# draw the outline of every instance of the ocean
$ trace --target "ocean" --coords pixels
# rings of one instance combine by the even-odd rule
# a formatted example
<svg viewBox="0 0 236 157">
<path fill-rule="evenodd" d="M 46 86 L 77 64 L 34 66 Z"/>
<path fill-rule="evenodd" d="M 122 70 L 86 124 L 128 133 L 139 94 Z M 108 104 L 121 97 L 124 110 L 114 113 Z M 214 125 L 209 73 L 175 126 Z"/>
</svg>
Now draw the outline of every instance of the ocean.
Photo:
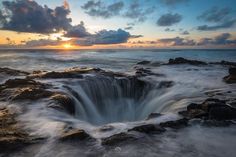
<svg viewBox="0 0 236 157">
<path fill-rule="evenodd" d="M 184 110 L 191 103 L 202 103 L 206 98 L 229 99 L 235 99 L 236 93 L 236 84 L 228 84 L 223 81 L 223 77 L 228 75 L 229 66 L 220 64 L 221 60 L 232 62 L 236 62 L 236 50 L 180 50 L 160 49 L 156 50 L 0 50 L 0 67 L 23 71 L 33 74 L 52 72 L 62 72 L 74 68 L 84 69 L 95 68 L 100 70 L 93 73 L 84 73 L 75 77 L 69 77 L 55 78 L 54 76 L 49 78 L 35 78 L 35 80 L 47 85 L 47 89 L 54 92 L 62 93 L 72 99 L 74 106 L 72 115 L 62 109 L 54 109 L 55 103 L 49 98 L 42 98 L 35 100 L 13 101 L 10 99 L 0 101 L 0 106 L 9 107 L 12 111 L 18 113 L 17 119 L 21 124 L 24 129 L 28 131 L 31 136 L 48 137 L 44 142 L 31 145 L 12 153 L 10 156 L 24 157 L 31 156 L 43 157 L 48 156 L 90 156 L 154 156 L 166 157 L 171 156 L 184 156 L 195 157 L 212 156 L 216 157 L 227 156 L 231 156 L 236 153 L 235 149 L 236 141 L 236 129 L 235 125 L 224 127 L 209 127 L 201 124 L 201 119 L 196 119 L 190 122 L 189 127 L 178 130 L 167 129 L 166 133 L 149 135 L 135 132 L 134 134 L 138 139 L 111 146 L 103 146 L 101 143 L 102 139 L 118 134 L 122 132 L 126 132 L 136 126 L 147 124 L 156 124 L 181 118 L 178 112 Z M 66 143 L 58 141 L 57 138 L 65 127 L 75 128 L 83 130 L 96 140 L 91 142 L 87 142 Z M 170 60 L 178 57 L 182 57 L 189 60 L 198 60 L 209 64 L 167 64 Z M 0 75 L 0 84 L 10 79 L 23 78 L 26 76 L 15 76 L 2 72 Z M 148 119 L 148 116 L 153 113 L 161 113 L 160 117 Z M 138 79 L 130 76 L 137 76 L 139 73 Z"/>
</svg>

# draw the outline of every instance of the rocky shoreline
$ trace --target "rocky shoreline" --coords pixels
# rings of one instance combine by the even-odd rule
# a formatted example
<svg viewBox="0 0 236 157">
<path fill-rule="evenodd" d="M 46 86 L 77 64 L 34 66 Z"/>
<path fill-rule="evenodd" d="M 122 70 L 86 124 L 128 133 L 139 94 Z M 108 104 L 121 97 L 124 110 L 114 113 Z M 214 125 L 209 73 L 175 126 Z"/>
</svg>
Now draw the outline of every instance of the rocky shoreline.
<svg viewBox="0 0 236 157">
<path fill-rule="evenodd" d="M 164 75 L 156 73 L 145 67 L 135 67 L 136 71 L 135 75 L 131 75 L 103 70 L 96 68 L 74 68 L 66 70 L 62 72 L 54 72 L 36 71 L 32 73 L 6 68 L 0 68 L 0 73 L 12 76 L 20 76 L 20 78 L 9 79 L 0 85 L 0 102 L 14 102 L 35 101 L 45 99 L 52 101 L 47 107 L 62 111 L 64 111 L 73 116 L 75 113 L 75 102 L 71 97 L 48 84 L 39 81 L 45 79 L 69 79 L 73 78 L 80 79 L 85 79 L 85 75 L 105 76 L 111 79 L 119 80 L 121 84 L 124 83 L 124 79 L 129 80 L 134 83 L 135 89 L 133 90 L 141 91 L 145 88 L 150 88 L 150 82 L 140 79 L 143 77 L 153 75 L 160 77 Z M 224 99 L 212 98 L 208 98 L 201 103 L 192 103 L 187 106 L 186 109 L 178 113 L 180 117 L 178 120 L 164 122 L 156 124 L 146 124 L 137 126 L 130 129 L 125 132 L 118 133 L 105 138 L 100 139 L 101 144 L 108 146 L 115 145 L 127 141 L 140 139 L 136 136 L 136 132 L 149 135 L 152 134 L 163 134 L 170 129 L 176 130 L 188 127 L 195 120 L 201 121 L 204 125 L 217 127 L 221 126 L 225 127 L 231 125 L 235 125 L 236 115 L 236 98 L 228 98 Z M 11 152 L 9 151 L 20 149 L 25 146 L 44 141 L 46 137 L 37 137 L 31 136 L 29 132 L 23 128 L 17 118 L 18 114 L 11 111 L 7 105 L 0 108 L 0 152 Z M 229 76 L 222 76 L 222 80 L 229 84 L 236 83 L 236 63 L 224 61 L 214 63 L 210 63 L 194 60 L 189 60 L 182 58 L 176 58 L 174 59 L 170 59 L 168 63 L 158 64 L 147 61 L 143 61 L 136 64 L 139 66 L 154 66 L 182 64 L 188 64 L 196 66 L 204 66 L 210 64 L 218 64 L 229 67 Z M 89 139 L 93 141 L 97 140 L 83 130 L 70 127 L 66 129 L 64 129 L 61 134 L 57 137 L 59 141 L 64 142 L 77 140 L 82 141 Z M 159 84 L 157 88 L 168 88 L 173 86 L 174 82 L 170 81 L 164 81 Z M 147 119 L 157 118 L 162 116 L 162 114 L 156 113 L 152 113 Z M 139 92 L 135 97 L 139 97 Z"/>
</svg>

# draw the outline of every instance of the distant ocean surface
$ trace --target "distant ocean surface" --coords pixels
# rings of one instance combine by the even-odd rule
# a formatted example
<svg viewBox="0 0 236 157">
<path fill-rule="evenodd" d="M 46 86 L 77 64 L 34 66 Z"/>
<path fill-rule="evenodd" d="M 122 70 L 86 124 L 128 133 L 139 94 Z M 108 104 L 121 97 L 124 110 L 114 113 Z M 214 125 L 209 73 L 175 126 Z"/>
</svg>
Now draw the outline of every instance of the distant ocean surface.
<svg viewBox="0 0 236 157">
<path fill-rule="evenodd" d="M 225 60 L 228 61 L 236 61 L 236 50 L 47 50 L 27 50 L 23 51 L 11 50 L 0 50 L 0 67 L 8 67 L 16 69 L 29 71 L 38 70 L 62 70 L 66 68 L 80 66 L 95 67 L 112 70 L 125 71 L 130 70 L 130 68 L 138 62 L 144 60 L 166 62 L 171 58 L 182 57 L 189 59 L 201 60 L 209 62 Z"/>
</svg>

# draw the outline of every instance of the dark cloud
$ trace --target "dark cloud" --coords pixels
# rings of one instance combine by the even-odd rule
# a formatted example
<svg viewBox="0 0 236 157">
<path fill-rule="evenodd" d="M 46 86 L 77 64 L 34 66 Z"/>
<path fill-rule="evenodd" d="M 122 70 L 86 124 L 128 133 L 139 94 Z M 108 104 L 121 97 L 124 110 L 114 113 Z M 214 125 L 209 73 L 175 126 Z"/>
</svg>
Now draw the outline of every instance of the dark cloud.
<svg viewBox="0 0 236 157">
<path fill-rule="evenodd" d="M 127 26 L 135 26 L 135 23 L 134 23 L 130 22 L 132 23 L 127 23 Z"/>
<path fill-rule="evenodd" d="M 97 17 L 108 18 L 110 17 L 119 15 L 120 11 L 123 9 L 124 5 L 125 4 L 121 1 L 113 3 L 114 4 L 106 5 L 106 4 L 99 1 L 90 0 L 82 6 L 82 10 L 83 8 L 87 14 L 91 16 Z"/>
<path fill-rule="evenodd" d="M 180 33 L 182 35 L 189 35 L 190 34 L 187 30 Z"/>
<path fill-rule="evenodd" d="M 179 37 L 174 37 L 176 38 L 169 38 L 159 39 L 158 41 L 161 43 L 167 44 L 171 44 L 171 46 L 192 46 L 196 45 L 196 42 L 193 40 L 183 38 Z"/>
<path fill-rule="evenodd" d="M 233 27 L 235 25 L 236 21 L 235 17 L 231 16 L 232 10 L 230 8 L 226 7 L 224 8 L 212 7 L 204 12 L 199 16 L 197 18 L 206 22 L 210 22 L 215 24 L 211 25 L 207 24 L 203 25 L 197 27 L 197 30 L 204 31 L 214 31 L 220 29 L 225 29 Z"/>
<path fill-rule="evenodd" d="M 197 30 L 204 31 L 213 31 L 217 30 L 222 29 L 230 28 L 234 26 L 236 22 L 236 19 L 233 20 L 227 21 L 226 21 L 222 23 L 214 25 L 208 26 L 210 25 L 205 25 L 199 26 L 198 25 Z"/>
<path fill-rule="evenodd" d="M 228 16 L 231 12 L 232 10 L 229 8 L 227 7 L 223 8 L 213 7 L 209 9 L 204 12 L 199 16 L 197 18 L 204 21 L 209 22 L 218 22 L 225 21 L 226 18 L 228 18 Z"/>
<path fill-rule="evenodd" d="M 10 30 L 20 32 L 41 33 L 43 34 L 57 32 L 61 30 L 66 30 L 71 27 L 71 19 L 67 17 L 69 15 L 70 11 L 68 7 L 69 6 L 64 6 L 56 7 L 55 9 L 51 9 L 46 6 L 40 6 L 37 2 L 28 0 L 17 0 L 13 1 L 3 1 L 2 3 L 4 8 L 4 12 L 5 14 L 0 13 L 1 19 L 1 29 L 8 30 Z"/>
<path fill-rule="evenodd" d="M 38 39 L 40 40 L 32 40 L 25 42 L 25 46 L 30 47 L 34 47 L 49 46 L 55 46 L 61 44 L 61 41 L 59 40 L 43 39 Z"/>
<path fill-rule="evenodd" d="M 136 20 L 138 22 L 143 22 L 147 19 L 147 15 L 151 14 L 155 11 L 155 7 L 154 6 L 146 8 L 145 8 L 141 5 L 140 4 L 138 1 L 133 1 L 130 5 L 127 10 L 124 14 L 124 17 Z"/>
<path fill-rule="evenodd" d="M 81 38 L 86 37 L 91 35 L 86 29 L 83 22 L 79 23 L 81 24 L 72 27 L 68 30 L 64 36 L 66 37 L 73 38 Z"/>
<path fill-rule="evenodd" d="M 168 6 L 174 6 L 178 4 L 185 3 L 191 0 L 161 0 L 161 2 Z"/>
<path fill-rule="evenodd" d="M 82 45 L 87 46 L 91 45 L 108 44 L 116 44 L 125 43 L 127 42 L 129 38 L 137 38 L 142 36 L 134 36 L 130 34 L 131 33 L 125 31 L 121 29 L 117 29 L 119 30 L 104 30 L 97 32 L 97 33 L 83 39 L 78 39 L 77 42 L 78 45 Z"/>
<path fill-rule="evenodd" d="M 200 39 L 200 42 L 199 40 L 198 45 L 236 45 L 236 39 L 229 39 L 233 36 L 229 33 L 223 33 L 219 35 L 214 38 L 204 38 Z"/>
<path fill-rule="evenodd" d="M 157 24 L 157 25 L 162 26 L 171 26 L 178 23 L 182 20 L 182 16 L 181 15 L 177 13 L 175 14 L 168 13 L 163 15 L 158 19 Z"/>
<path fill-rule="evenodd" d="M 132 30 L 134 28 L 131 26 L 127 26 L 129 27 L 125 27 L 125 30 Z"/>
<path fill-rule="evenodd" d="M 165 31 L 168 32 L 174 32 L 176 30 L 174 29 L 166 28 Z"/>
</svg>

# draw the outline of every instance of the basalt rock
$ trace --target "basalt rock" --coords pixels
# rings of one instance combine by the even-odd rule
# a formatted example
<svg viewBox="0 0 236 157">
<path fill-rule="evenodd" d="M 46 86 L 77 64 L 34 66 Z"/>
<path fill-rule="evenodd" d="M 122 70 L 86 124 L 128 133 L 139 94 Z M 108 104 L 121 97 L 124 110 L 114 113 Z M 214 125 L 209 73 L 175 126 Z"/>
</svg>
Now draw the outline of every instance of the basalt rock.
<svg viewBox="0 0 236 157">
<path fill-rule="evenodd" d="M 147 118 L 146 120 L 148 120 L 162 116 L 162 114 L 158 113 L 151 113 Z"/>
<path fill-rule="evenodd" d="M 232 120 L 236 119 L 236 108 L 233 107 L 227 104 L 225 100 L 222 100 L 210 98 L 208 99 L 206 99 L 203 103 L 199 104 L 195 104 L 193 103 L 187 106 L 187 109 L 188 110 L 179 112 L 181 115 L 189 119 L 200 118 L 206 120 Z"/>
<path fill-rule="evenodd" d="M 19 125 L 15 118 L 16 114 L 12 113 L 6 108 L 2 108 L 1 110 L 0 108 L 0 152 L 10 152 L 14 150 L 19 149 L 27 145 L 32 143 L 33 141 L 27 133 L 19 127 Z"/>
<path fill-rule="evenodd" d="M 148 133 L 155 134 L 159 134 L 166 131 L 165 130 L 165 129 L 159 125 L 155 124 L 148 124 L 144 125 L 138 126 L 128 130 L 129 131 L 135 131 L 150 134 Z"/>
<path fill-rule="evenodd" d="M 146 76 L 151 76 L 149 75 L 158 76 L 165 76 L 162 74 L 155 73 L 148 69 L 142 68 L 136 68 L 136 70 L 135 74 L 137 77 Z"/>
<path fill-rule="evenodd" d="M 123 133 L 116 134 L 106 138 L 101 139 L 102 143 L 101 141 L 102 145 L 108 145 L 113 146 L 111 145 L 119 144 L 119 143 L 131 140 L 133 140 L 137 139 L 134 135 L 122 132 Z"/>
<path fill-rule="evenodd" d="M 91 139 L 91 138 L 92 137 L 83 130 L 77 129 L 73 129 L 68 131 L 62 133 L 62 134 L 59 138 L 59 140 L 64 141 L 70 141 L 74 140 L 76 141 L 80 140 L 78 141 L 82 140 Z"/>
<path fill-rule="evenodd" d="M 10 97 L 12 97 L 11 100 L 38 100 L 38 99 L 50 97 L 52 94 L 53 96 L 53 92 L 40 88 L 24 88 L 22 89 L 18 89 L 13 96 Z"/>
<path fill-rule="evenodd" d="M 0 68 L 0 73 L 1 73 L 12 76 L 24 76 L 30 74 L 27 72 L 18 70 L 2 67 L 4 68 Z"/>
<path fill-rule="evenodd" d="M 152 63 L 150 61 L 144 60 L 137 63 L 139 65 L 146 65 Z"/>
<path fill-rule="evenodd" d="M 8 79 L 4 84 L 0 85 L 0 92 L 1 100 L 9 99 L 12 100 L 34 100 L 42 98 L 51 96 L 52 94 L 53 93 L 45 89 L 49 86 L 49 85 L 38 82 L 31 79 Z"/>
<path fill-rule="evenodd" d="M 65 111 L 72 115 L 75 115 L 76 110 L 75 107 L 75 103 L 73 99 L 68 96 L 64 94 L 58 93 L 59 94 L 55 94 L 51 96 L 51 99 L 54 101 L 47 106 L 53 108 L 55 108 L 56 109 Z"/>
<path fill-rule="evenodd" d="M 232 62 L 221 60 L 223 61 L 217 62 L 212 62 L 209 64 L 216 64 L 228 66 L 236 66 L 236 62 Z"/>
<path fill-rule="evenodd" d="M 167 64 L 171 65 L 176 64 L 183 64 L 198 65 L 207 65 L 207 63 L 202 61 L 195 60 L 191 60 L 180 57 L 173 59 L 169 59 L 169 62 Z"/>
<path fill-rule="evenodd" d="M 183 128 L 187 126 L 188 126 L 188 119 L 184 118 L 182 119 L 181 119 L 174 121 L 169 121 L 161 123 L 160 124 L 161 127 L 166 128 L 178 129 Z"/>
<path fill-rule="evenodd" d="M 229 75 L 224 77 L 223 79 L 226 83 L 233 84 L 231 83 L 236 83 L 236 67 L 230 67 L 228 73 L 229 71 Z"/>
</svg>

